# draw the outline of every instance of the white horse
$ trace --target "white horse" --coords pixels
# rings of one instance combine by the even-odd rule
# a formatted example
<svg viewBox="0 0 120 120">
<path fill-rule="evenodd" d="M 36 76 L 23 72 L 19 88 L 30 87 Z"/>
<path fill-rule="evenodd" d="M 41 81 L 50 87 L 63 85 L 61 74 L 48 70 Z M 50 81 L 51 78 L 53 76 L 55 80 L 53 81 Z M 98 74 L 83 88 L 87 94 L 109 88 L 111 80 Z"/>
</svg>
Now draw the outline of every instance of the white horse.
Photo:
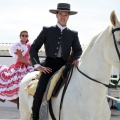
<svg viewBox="0 0 120 120">
<path fill-rule="evenodd" d="M 113 38 L 112 29 L 117 29 L 115 28 L 120 28 L 120 24 L 114 11 L 113 11 L 110 16 L 112 24 L 109 26 L 102 32 L 93 38 L 91 42 L 87 48 L 84 52 L 81 58 L 80 63 L 78 68 L 85 74 L 90 77 L 96 80 L 102 82 L 100 83 L 96 83 L 98 82 L 93 81 L 82 74 L 75 68 L 74 67 L 73 72 L 71 80 L 66 91 L 61 112 L 61 120 L 109 120 L 111 115 L 110 109 L 107 101 L 106 94 L 108 89 L 105 85 L 101 84 L 102 83 L 107 84 L 108 86 L 111 75 L 111 70 L 112 66 L 116 67 L 120 72 L 120 63 L 118 55 L 116 51 L 116 50 Z M 29 120 L 32 113 L 31 109 L 33 98 L 33 97 L 24 92 L 24 89 L 35 75 L 35 74 L 39 72 L 35 71 L 37 72 L 30 73 L 25 76 L 22 81 L 20 85 L 20 94 L 19 98 L 20 106 L 20 112 L 21 120 Z M 53 111 L 55 116 L 57 120 L 59 119 L 59 109 L 61 97 L 63 89 L 62 89 L 59 94 L 57 98 L 52 98 Z M 120 33 L 119 29 L 118 30 L 114 32 L 116 44 L 117 44 L 118 52 L 120 52 Z M 52 119 L 49 114 L 49 120 L 53 120 Z"/>
</svg>

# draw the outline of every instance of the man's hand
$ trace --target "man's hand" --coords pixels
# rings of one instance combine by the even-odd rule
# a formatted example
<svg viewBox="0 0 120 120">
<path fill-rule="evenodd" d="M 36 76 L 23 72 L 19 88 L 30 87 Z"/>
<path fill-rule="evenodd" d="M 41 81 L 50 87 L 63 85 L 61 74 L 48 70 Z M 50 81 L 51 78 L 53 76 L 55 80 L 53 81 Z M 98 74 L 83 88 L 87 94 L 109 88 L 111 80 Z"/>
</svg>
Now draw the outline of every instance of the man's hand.
<svg viewBox="0 0 120 120">
<path fill-rule="evenodd" d="M 79 63 L 79 60 L 74 60 L 72 64 L 75 66 L 73 67 L 77 67 Z"/>
<path fill-rule="evenodd" d="M 47 73 L 53 72 L 52 71 L 52 69 L 47 67 L 41 66 L 40 66 L 36 68 L 37 70 L 42 72 L 46 74 Z"/>
</svg>

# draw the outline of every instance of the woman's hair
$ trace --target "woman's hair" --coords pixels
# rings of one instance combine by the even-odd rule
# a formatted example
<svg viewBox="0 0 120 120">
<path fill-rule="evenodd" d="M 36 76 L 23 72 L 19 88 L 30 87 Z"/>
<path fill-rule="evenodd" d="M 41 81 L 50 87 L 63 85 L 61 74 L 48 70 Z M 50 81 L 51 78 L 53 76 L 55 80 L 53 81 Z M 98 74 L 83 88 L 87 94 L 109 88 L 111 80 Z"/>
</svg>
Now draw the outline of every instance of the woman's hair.
<svg viewBox="0 0 120 120">
<path fill-rule="evenodd" d="M 25 32 L 28 34 L 28 32 L 25 30 L 24 30 L 20 32 L 20 37 L 24 31 Z M 28 36 L 29 36 L 30 35 L 28 35 Z"/>
</svg>

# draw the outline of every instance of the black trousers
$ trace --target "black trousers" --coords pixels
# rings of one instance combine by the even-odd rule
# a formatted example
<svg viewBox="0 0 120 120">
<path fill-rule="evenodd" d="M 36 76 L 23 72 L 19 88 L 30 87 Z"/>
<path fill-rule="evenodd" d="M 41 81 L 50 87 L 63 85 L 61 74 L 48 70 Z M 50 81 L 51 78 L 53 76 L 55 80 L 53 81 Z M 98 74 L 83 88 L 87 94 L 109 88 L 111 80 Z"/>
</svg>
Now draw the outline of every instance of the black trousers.
<svg viewBox="0 0 120 120">
<path fill-rule="evenodd" d="M 43 96 L 46 89 L 48 83 L 51 76 L 64 65 L 66 65 L 64 64 L 68 61 L 66 61 L 61 58 L 57 58 L 55 59 L 47 57 L 45 61 L 45 65 L 44 66 L 52 68 L 52 72 L 48 74 L 44 74 L 43 72 L 38 83 L 38 85 L 36 89 L 36 91 L 34 97 L 32 110 L 33 114 L 33 120 L 38 120 L 39 116 L 39 111 L 42 101 Z"/>
</svg>

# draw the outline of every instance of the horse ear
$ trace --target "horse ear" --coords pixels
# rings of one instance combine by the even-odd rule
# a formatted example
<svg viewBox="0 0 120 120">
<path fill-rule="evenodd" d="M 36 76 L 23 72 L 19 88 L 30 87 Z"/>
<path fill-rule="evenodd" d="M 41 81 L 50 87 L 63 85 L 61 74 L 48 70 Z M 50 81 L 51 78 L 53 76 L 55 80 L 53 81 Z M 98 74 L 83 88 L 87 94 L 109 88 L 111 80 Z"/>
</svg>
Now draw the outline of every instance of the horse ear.
<svg viewBox="0 0 120 120">
<path fill-rule="evenodd" d="M 110 17 L 111 22 L 114 27 L 115 27 L 118 22 L 118 21 L 115 11 L 112 11 Z"/>
</svg>

